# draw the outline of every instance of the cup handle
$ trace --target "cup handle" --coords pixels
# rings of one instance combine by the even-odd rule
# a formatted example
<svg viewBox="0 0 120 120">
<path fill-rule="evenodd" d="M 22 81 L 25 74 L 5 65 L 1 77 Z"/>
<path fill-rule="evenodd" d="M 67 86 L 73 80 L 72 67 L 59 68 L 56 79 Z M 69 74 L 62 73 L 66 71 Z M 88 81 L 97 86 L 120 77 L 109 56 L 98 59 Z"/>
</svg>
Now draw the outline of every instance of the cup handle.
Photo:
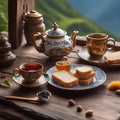
<svg viewBox="0 0 120 120">
<path fill-rule="evenodd" d="M 14 68 L 13 73 L 14 76 L 19 76 L 20 74 L 19 73 L 19 69 L 18 68 Z"/>
<path fill-rule="evenodd" d="M 107 47 L 108 50 L 111 50 L 115 45 L 115 40 L 112 38 L 108 38 L 107 43 L 111 41 L 112 43 L 113 41 L 113 46 L 111 47 Z"/>
</svg>

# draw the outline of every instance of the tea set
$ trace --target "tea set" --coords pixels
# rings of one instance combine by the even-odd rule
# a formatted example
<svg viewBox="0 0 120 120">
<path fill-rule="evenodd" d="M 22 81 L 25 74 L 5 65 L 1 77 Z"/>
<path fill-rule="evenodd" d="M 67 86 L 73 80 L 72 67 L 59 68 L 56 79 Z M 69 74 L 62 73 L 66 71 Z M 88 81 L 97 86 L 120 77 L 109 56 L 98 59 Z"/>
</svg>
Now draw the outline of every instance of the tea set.
<svg viewBox="0 0 120 120">
<path fill-rule="evenodd" d="M 41 53 L 41 52 L 43 53 L 51 59 L 54 60 L 59 61 L 69 54 L 71 53 L 71 52 L 74 48 L 76 44 L 76 36 L 78 32 L 79 31 L 73 31 L 73 34 L 72 32 L 71 37 L 68 36 L 66 31 L 62 30 L 56 22 L 54 24 L 53 22 L 52 28 L 47 30 L 44 35 L 40 35 L 43 33 L 39 32 L 36 32 L 33 36 L 32 42 L 34 47 Z M 14 76 L 13 75 L 13 80 L 17 83 L 23 86 L 28 87 L 34 87 L 41 86 L 48 82 L 49 80 L 49 75 L 44 73 L 43 72 L 43 68 L 44 68 L 42 64 L 35 62 L 27 62 L 29 63 L 24 63 L 19 66 L 19 68 L 15 68 L 13 72 Z M 86 44 L 87 51 L 91 57 L 96 59 L 102 57 L 106 52 L 108 48 L 107 46 L 107 42 L 112 41 L 114 47 L 115 43 L 114 39 L 110 38 L 108 38 L 108 35 L 103 33 L 93 33 L 88 35 L 87 34 L 86 39 L 87 39 Z"/>
<path fill-rule="evenodd" d="M 24 17 L 25 24 L 24 29 L 25 35 L 27 42 L 27 44 L 31 45 L 32 44 L 39 53 L 43 53 L 51 59 L 57 61 L 58 61 L 62 59 L 69 54 L 70 54 L 75 47 L 76 45 L 76 37 L 78 33 L 79 32 L 75 30 L 70 36 L 68 36 L 66 31 L 60 28 L 58 24 L 55 21 L 53 24 L 51 29 L 46 30 L 45 25 L 43 22 L 44 21 L 42 15 L 37 12 L 33 10 L 31 11 L 29 11 Z M 13 75 L 14 73 L 13 79 L 16 83 L 21 85 L 25 87 L 36 87 L 44 85 L 48 82 L 50 78 L 49 78 L 48 74 L 47 74 L 43 72 L 44 66 L 41 64 L 37 62 L 28 62 L 21 64 L 17 69 L 16 67 L 13 71 Z M 103 56 L 106 52 L 108 48 L 107 46 L 107 42 L 111 41 L 113 42 L 113 46 L 115 46 L 115 40 L 111 38 L 108 38 L 108 35 L 103 33 L 93 33 L 86 36 L 86 49 L 90 57 L 95 58 L 99 58 Z M 7 98 L 25 100 L 29 100 L 38 101 L 41 99 L 42 101 L 46 101 L 50 98 L 51 94 L 51 93 L 47 91 L 45 94 L 47 94 L 47 98 L 44 99 L 44 96 L 43 99 L 42 99 L 40 95 L 44 93 L 39 93 L 38 92 L 37 97 L 33 98 L 22 98 L 18 96 L 4 96 Z M 35 27 L 34 25 L 35 23 Z"/>
</svg>

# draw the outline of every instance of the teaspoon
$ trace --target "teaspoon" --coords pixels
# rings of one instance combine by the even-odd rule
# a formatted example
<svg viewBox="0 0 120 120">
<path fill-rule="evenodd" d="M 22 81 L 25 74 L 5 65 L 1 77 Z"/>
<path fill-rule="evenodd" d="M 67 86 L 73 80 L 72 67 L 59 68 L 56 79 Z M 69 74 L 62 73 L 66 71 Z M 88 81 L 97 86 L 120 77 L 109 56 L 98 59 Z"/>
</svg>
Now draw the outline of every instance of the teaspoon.
<svg viewBox="0 0 120 120">
<path fill-rule="evenodd" d="M 38 96 L 34 97 L 27 97 L 13 96 L 9 95 L 11 96 L 5 96 L 3 97 L 9 99 L 13 99 L 16 100 L 14 99 L 19 100 L 28 101 L 41 102 L 46 102 L 50 99 L 51 95 L 51 93 L 49 91 L 45 90 L 40 92 L 39 91 L 36 95 Z"/>
</svg>

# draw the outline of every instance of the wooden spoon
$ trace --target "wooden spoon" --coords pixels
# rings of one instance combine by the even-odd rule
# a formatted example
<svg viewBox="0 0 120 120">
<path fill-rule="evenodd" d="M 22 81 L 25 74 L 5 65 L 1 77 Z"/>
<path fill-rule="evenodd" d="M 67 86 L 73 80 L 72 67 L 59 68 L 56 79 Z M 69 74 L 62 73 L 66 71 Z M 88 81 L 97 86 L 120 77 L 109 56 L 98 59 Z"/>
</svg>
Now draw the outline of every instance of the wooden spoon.
<svg viewBox="0 0 120 120">
<path fill-rule="evenodd" d="M 43 102 L 46 102 L 50 99 L 51 95 L 51 93 L 49 91 L 45 90 L 40 92 L 39 91 L 36 95 L 38 96 L 34 97 L 27 97 L 13 96 L 9 95 L 11 96 L 4 96 L 4 98 L 11 99 L 21 100 L 26 101 L 30 101 L 41 102 L 39 101 Z"/>
</svg>

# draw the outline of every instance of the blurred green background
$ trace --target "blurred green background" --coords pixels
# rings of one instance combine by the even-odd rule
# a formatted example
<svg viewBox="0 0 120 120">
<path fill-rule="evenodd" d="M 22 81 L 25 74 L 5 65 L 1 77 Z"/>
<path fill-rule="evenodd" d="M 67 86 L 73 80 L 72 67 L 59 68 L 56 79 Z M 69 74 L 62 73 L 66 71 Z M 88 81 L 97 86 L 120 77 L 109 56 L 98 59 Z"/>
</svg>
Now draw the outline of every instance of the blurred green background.
<svg viewBox="0 0 120 120">
<path fill-rule="evenodd" d="M 77 30 L 79 31 L 79 35 L 82 36 L 90 33 L 97 32 L 103 32 L 109 34 L 109 36 L 115 38 L 118 42 L 119 40 L 119 38 L 115 35 L 109 31 L 104 29 L 98 25 L 96 24 L 92 21 L 86 18 L 77 11 L 65 0 L 35 0 L 35 10 L 43 14 L 44 22 L 46 26 L 47 29 L 51 28 L 52 24 L 55 22 L 57 22 L 61 28 L 67 31 L 69 36 L 71 34 L 73 30 Z M 8 0 L 1 0 L 0 3 L 0 31 L 8 31 Z"/>
</svg>

